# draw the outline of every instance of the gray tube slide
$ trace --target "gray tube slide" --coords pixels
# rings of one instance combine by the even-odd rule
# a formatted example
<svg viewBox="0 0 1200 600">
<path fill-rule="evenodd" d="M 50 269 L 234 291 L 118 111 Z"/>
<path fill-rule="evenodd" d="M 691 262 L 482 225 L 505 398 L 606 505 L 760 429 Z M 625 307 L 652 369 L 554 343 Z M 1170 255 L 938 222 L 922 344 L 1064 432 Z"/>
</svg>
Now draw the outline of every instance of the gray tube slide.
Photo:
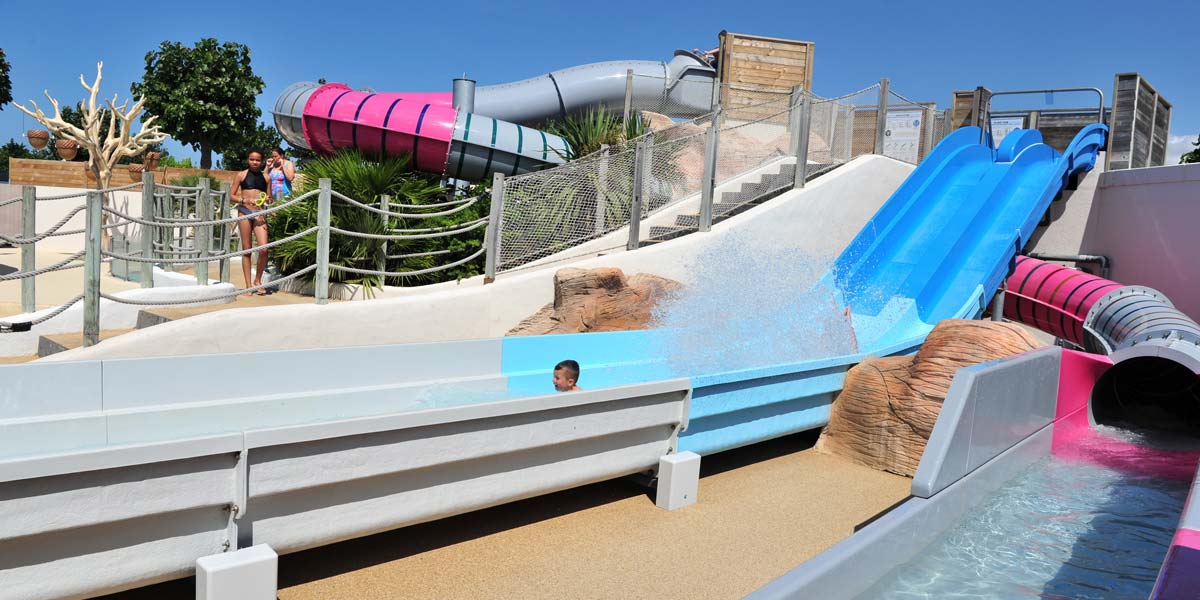
<svg viewBox="0 0 1200 600">
<path fill-rule="evenodd" d="M 555 71 L 541 76 L 515 82 L 476 88 L 474 112 L 510 122 L 532 124 L 573 113 L 590 106 L 602 106 L 611 111 L 621 112 L 624 105 L 627 71 L 633 70 L 633 107 L 638 110 L 665 112 L 676 118 L 693 118 L 711 112 L 716 71 L 702 59 L 686 50 L 677 50 L 672 61 L 612 61 L 588 64 Z"/>
</svg>

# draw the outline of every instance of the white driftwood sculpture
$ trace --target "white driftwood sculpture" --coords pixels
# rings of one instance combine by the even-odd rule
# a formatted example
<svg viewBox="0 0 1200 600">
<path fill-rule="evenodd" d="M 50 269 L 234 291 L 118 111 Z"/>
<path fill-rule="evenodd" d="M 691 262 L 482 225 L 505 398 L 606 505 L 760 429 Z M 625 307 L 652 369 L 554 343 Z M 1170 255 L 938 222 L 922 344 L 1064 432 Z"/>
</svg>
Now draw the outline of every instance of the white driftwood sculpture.
<svg viewBox="0 0 1200 600">
<path fill-rule="evenodd" d="M 153 122 L 157 117 L 152 116 L 145 120 L 140 130 L 135 134 L 131 133 L 133 121 L 142 110 L 145 98 L 140 98 L 130 108 L 128 99 L 120 105 L 116 105 L 117 95 L 107 101 L 109 125 L 106 136 L 101 137 L 101 127 L 105 112 L 97 101 L 102 75 L 103 62 L 98 62 L 96 79 L 92 85 L 88 85 L 81 73 L 80 84 L 91 94 L 86 102 L 80 102 L 79 107 L 83 117 L 83 128 L 78 127 L 63 120 L 59 103 L 47 90 L 44 94 L 54 108 L 54 116 L 49 116 L 30 99 L 31 110 L 20 104 L 13 103 L 20 110 L 40 122 L 58 139 L 72 140 L 89 151 L 88 165 L 96 179 L 101 190 L 110 186 L 113 169 L 122 158 L 141 155 L 149 146 L 163 141 L 166 137 Z M 111 202 L 106 193 L 104 204 L 111 206 Z M 107 212 L 102 220 L 107 223 Z"/>
</svg>

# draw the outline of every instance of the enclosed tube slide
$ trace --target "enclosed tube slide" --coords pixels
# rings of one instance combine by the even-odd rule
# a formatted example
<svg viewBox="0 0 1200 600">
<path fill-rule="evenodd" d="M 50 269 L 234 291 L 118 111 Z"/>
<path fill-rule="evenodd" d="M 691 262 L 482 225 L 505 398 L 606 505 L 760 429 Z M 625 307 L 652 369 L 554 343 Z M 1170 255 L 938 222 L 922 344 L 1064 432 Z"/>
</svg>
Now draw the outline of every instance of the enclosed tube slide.
<svg viewBox="0 0 1200 600">
<path fill-rule="evenodd" d="M 715 72 L 702 58 L 680 49 L 671 61 L 613 61 L 579 66 L 512 83 L 476 88 L 473 113 L 453 108 L 451 93 L 380 93 L 354 89 L 339 83 L 320 85 L 308 81 L 291 85 L 278 97 L 273 112 L 277 128 L 291 145 L 326 154 L 342 148 L 356 148 L 367 153 L 411 154 L 416 169 L 466 180 L 483 180 L 496 171 L 512 176 L 565 162 L 571 149 L 564 139 L 524 125 L 570 114 L 592 105 L 618 110 L 623 107 L 628 71 L 633 70 L 633 101 L 635 108 L 665 110 L 678 117 L 698 116 L 711 110 Z"/>
<path fill-rule="evenodd" d="M 1027 257 L 1018 257 L 1014 273 L 1008 278 L 1003 311 L 1006 317 L 1038 328 L 1072 342 L 1093 353 L 1107 356 L 1113 366 L 1097 374 L 1088 403 L 1092 419 L 1098 423 L 1131 425 L 1145 429 L 1200 432 L 1200 325 L 1177 309 L 1162 293 L 1144 286 L 1127 286 L 1073 269 Z"/>
<path fill-rule="evenodd" d="M 1021 255 L 1016 260 L 1015 271 L 1008 277 L 1004 308 L 1004 316 L 1038 328 L 1076 344 L 1093 353 L 1110 355 L 1114 363 L 1145 356 L 1162 356 L 1182 365 L 1200 375 L 1200 325 L 1179 310 L 1160 292 L 1144 286 L 1128 286 L 1074 269 Z"/>
</svg>

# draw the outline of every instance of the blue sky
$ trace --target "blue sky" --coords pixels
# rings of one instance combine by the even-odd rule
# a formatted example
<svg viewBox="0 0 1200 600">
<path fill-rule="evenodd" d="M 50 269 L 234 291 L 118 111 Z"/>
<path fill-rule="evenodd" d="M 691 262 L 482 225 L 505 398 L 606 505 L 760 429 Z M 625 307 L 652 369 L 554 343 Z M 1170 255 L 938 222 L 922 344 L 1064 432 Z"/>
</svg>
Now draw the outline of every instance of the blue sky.
<svg viewBox="0 0 1200 600">
<path fill-rule="evenodd" d="M 258 103 L 266 118 L 276 95 L 293 82 L 320 78 L 389 91 L 449 91 L 452 79 L 465 73 L 483 85 L 519 79 L 582 63 L 623 59 L 667 60 L 676 48 L 715 47 L 719 30 L 815 41 L 814 92 L 831 96 L 862 88 L 884 76 L 891 79 L 893 89 L 915 100 L 948 106 L 952 91 L 982 85 L 995 89 L 1096 86 L 1110 96 L 1115 72 L 1139 71 L 1173 104 L 1171 157 L 1185 151 L 1200 132 L 1200 66 L 1196 53 L 1200 2 L 1151 0 L 1111 2 L 1010 1 L 984 11 L 962 2 L 690 2 L 658 7 L 649 2 L 489 2 L 267 2 L 250 12 L 244 2 L 138 2 L 125 4 L 4 2 L 0 41 L 12 66 L 13 100 L 23 103 L 46 89 L 66 104 L 83 98 L 77 75 L 92 77 L 97 59 L 106 62 L 102 92 L 129 97 L 129 84 L 143 75 L 145 53 L 166 39 L 191 44 L 205 36 L 250 46 L 253 68 L 267 83 Z M 0 141 L 19 137 L 33 124 L 13 106 L 0 110 Z M 169 148 L 175 156 L 197 155 L 173 143 Z"/>
</svg>

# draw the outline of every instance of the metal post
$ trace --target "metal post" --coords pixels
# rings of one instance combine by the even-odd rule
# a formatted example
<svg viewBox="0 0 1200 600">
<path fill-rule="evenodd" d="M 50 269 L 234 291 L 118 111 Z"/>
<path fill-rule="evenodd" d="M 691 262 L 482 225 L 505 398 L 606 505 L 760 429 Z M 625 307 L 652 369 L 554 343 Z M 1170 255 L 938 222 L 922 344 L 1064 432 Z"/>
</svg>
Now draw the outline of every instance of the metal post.
<svg viewBox="0 0 1200 600">
<path fill-rule="evenodd" d="M 597 189 L 594 225 L 594 235 L 599 236 L 604 234 L 607 229 L 606 217 L 607 205 L 607 178 L 610 148 L 608 144 L 601 144 L 601 160 L 598 168 L 597 179 Z"/>
<path fill-rule="evenodd" d="M 155 222 L 155 206 L 154 199 L 155 183 L 153 171 L 144 171 L 142 175 L 142 192 L 141 215 L 142 219 L 151 222 Z M 141 225 L 141 251 L 140 255 L 143 259 L 152 260 L 154 256 L 153 242 L 158 228 L 150 225 Z M 154 264 L 150 262 L 141 262 L 140 267 L 140 288 L 152 288 L 154 284 L 153 277 Z"/>
<path fill-rule="evenodd" d="M 1003 321 L 1004 304 L 1006 289 L 1006 281 L 1004 281 L 994 296 L 992 301 L 991 312 L 991 320 L 997 322 Z"/>
<path fill-rule="evenodd" d="M 813 98 L 806 94 L 801 100 L 801 108 L 798 121 L 796 160 L 797 160 L 794 171 L 794 188 L 805 188 L 808 172 L 808 155 L 810 140 L 810 134 L 812 114 Z"/>
<path fill-rule="evenodd" d="M 314 297 L 318 305 L 328 304 L 329 282 L 329 267 L 331 208 L 331 179 L 322 177 L 319 181 L 319 191 L 317 213 L 317 245 L 316 252 L 317 268 L 314 279 Z"/>
<path fill-rule="evenodd" d="M 627 250 L 635 250 L 639 247 L 640 223 L 644 196 L 645 162 L 645 157 L 648 153 L 649 147 L 649 135 L 638 140 L 635 147 L 635 154 L 632 196 L 629 219 Z"/>
<path fill-rule="evenodd" d="M 623 126 L 625 131 L 628 131 L 632 110 L 632 106 L 634 73 L 632 69 L 626 69 L 626 81 L 624 102 L 623 115 Z"/>
<path fill-rule="evenodd" d="M 495 282 L 501 241 L 500 229 L 505 192 L 505 176 L 497 171 L 493 176 L 488 226 L 485 231 L 485 284 Z"/>
<path fill-rule="evenodd" d="M 210 252 L 211 240 L 211 225 L 193 225 L 193 232 L 194 243 L 197 254 L 197 261 L 194 268 L 197 285 L 204 286 L 208 285 L 209 281 L 208 275 L 209 271 L 207 258 Z M 195 206 L 195 215 L 197 221 L 212 220 L 212 199 L 210 193 L 210 181 L 205 177 L 200 179 L 198 196 Z"/>
<path fill-rule="evenodd" d="M 84 308 L 83 343 L 85 347 L 95 345 L 100 340 L 100 297 L 102 221 L 102 194 L 97 191 L 89 191 L 87 195 L 86 208 L 84 286 Z"/>
<path fill-rule="evenodd" d="M 221 197 L 218 216 L 223 219 L 230 217 L 230 196 L 231 188 L 229 182 L 222 182 L 220 188 Z M 229 252 L 232 233 L 232 227 L 236 227 L 236 224 L 225 224 L 220 226 L 218 243 L 220 249 L 219 254 L 225 254 Z M 219 262 L 219 278 L 221 282 L 230 282 L 230 258 L 222 258 Z"/>
<path fill-rule="evenodd" d="M 719 149 L 719 133 L 723 118 L 723 112 L 719 110 L 713 114 L 710 125 L 705 135 L 705 155 L 702 173 L 701 190 L 701 203 L 698 221 L 698 231 L 707 232 L 711 230 L 713 219 L 713 207 L 715 191 L 715 183 Z"/>
<path fill-rule="evenodd" d="M 22 186 L 22 222 L 21 237 L 28 239 L 36 236 L 36 186 Z M 33 313 L 36 309 L 36 277 L 26 277 L 21 280 L 21 309 L 23 313 Z M 21 249 L 21 271 L 28 272 L 36 270 L 36 244 L 22 244 Z"/>
<path fill-rule="evenodd" d="M 987 115 L 990 110 L 990 95 L 985 99 L 985 88 L 982 86 L 977 86 L 974 94 L 972 108 L 972 119 L 981 130 L 980 139 L 980 144 L 985 144 L 987 141 L 987 135 L 990 123 L 990 120 Z"/>
<path fill-rule="evenodd" d="M 387 271 L 387 262 L 388 244 L 387 240 L 383 240 L 381 244 L 379 256 L 377 262 L 377 271 Z M 384 211 L 389 211 L 390 203 L 390 195 L 383 193 L 380 197 L 380 209 Z M 383 223 L 384 234 L 391 234 L 390 217 L 386 215 L 380 215 Z M 381 282 L 386 284 L 386 278 Z"/>
<path fill-rule="evenodd" d="M 886 133 L 889 92 L 890 82 L 888 78 L 881 78 L 879 85 L 879 101 L 877 109 L 876 137 L 875 148 L 875 154 L 884 154 L 884 146 L 886 137 Z"/>
</svg>

